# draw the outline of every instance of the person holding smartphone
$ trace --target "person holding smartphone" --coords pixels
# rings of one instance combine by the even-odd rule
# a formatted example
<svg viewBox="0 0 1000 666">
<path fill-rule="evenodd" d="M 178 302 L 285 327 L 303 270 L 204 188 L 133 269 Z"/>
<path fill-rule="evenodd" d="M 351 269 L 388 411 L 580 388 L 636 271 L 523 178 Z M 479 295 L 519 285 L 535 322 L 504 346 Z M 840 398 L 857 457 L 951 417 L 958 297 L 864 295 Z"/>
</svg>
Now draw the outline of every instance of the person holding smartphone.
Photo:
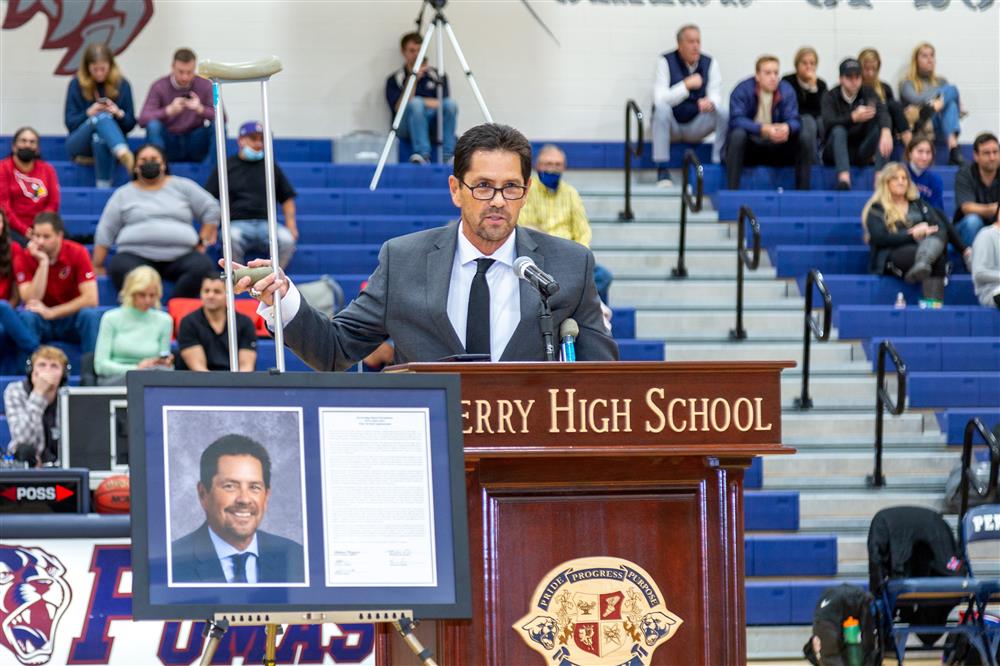
<svg viewBox="0 0 1000 666">
<path fill-rule="evenodd" d="M 102 318 L 96 344 L 94 365 L 99 385 L 124 385 L 126 371 L 138 369 L 173 369 L 173 357 L 170 351 L 172 318 L 161 309 L 162 287 L 161 279 L 156 270 L 148 266 L 138 266 L 126 276 L 120 295 L 122 306 L 107 312 Z"/>
<path fill-rule="evenodd" d="M 96 187 L 111 188 L 116 162 L 121 162 L 129 174 L 134 166 L 134 157 L 125 137 L 136 125 L 130 84 L 122 75 L 115 62 L 113 54 L 106 44 L 93 41 L 85 49 L 77 75 L 71 79 L 68 88 L 65 109 L 65 124 L 70 133 L 66 143 L 69 156 L 77 162 L 94 162 Z"/>
<path fill-rule="evenodd" d="M 194 52 L 186 48 L 179 48 L 173 55 L 170 74 L 157 80 L 151 85 L 138 120 L 139 124 L 146 129 L 146 141 L 163 149 L 169 161 L 202 162 L 210 167 L 215 166 L 215 113 L 213 102 L 211 81 L 196 75 L 197 58 Z"/>
</svg>

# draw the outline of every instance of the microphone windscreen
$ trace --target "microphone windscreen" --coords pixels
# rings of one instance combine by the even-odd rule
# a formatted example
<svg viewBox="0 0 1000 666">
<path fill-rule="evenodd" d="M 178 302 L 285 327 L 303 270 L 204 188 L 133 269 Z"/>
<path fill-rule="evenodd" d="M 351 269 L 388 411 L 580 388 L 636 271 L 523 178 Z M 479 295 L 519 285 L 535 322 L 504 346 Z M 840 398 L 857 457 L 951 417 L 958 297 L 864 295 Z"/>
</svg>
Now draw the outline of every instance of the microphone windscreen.
<svg viewBox="0 0 1000 666">
<path fill-rule="evenodd" d="M 525 271 L 531 266 L 535 266 L 534 262 L 530 257 L 524 256 L 520 256 L 515 259 L 512 265 L 513 270 L 518 277 L 524 279 L 525 277 Z"/>
<path fill-rule="evenodd" d="M 560 338 L 564 338 L 568 336 L 575 338 L 579 336 L 579 327 L 577 322 L 572 318 L 567 318 L 560 326 Z"/>
</svg>

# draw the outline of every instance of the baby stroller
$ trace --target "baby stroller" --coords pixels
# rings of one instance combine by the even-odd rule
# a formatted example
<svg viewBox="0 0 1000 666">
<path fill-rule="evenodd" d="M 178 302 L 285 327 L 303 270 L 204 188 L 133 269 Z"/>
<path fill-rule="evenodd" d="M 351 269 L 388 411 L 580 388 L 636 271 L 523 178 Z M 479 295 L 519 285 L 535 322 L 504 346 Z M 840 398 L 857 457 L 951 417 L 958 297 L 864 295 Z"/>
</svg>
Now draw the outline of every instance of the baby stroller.
<svg viewBox="0 0 1000 666">
<path fill-rule="evenodd" d="M 943 633 L 963 635 L 988 665 L 986 632 L 983 625 L 980 581 L 970 576 L 963 545 L 957 544 L 950 528 L 940 514 L 924 507 L 894 507 L 880 510 L 872 520 L 868 536 L 870 591 L 875 596 L 884 655 L 894 651 L 901 666 L 909 634 L 916 634 L 923 645 L 916 650 L 937 650 L 934 645 Z M 956 606 L 960 609 L 959 620 L 948 620 Z"/>
</svg>

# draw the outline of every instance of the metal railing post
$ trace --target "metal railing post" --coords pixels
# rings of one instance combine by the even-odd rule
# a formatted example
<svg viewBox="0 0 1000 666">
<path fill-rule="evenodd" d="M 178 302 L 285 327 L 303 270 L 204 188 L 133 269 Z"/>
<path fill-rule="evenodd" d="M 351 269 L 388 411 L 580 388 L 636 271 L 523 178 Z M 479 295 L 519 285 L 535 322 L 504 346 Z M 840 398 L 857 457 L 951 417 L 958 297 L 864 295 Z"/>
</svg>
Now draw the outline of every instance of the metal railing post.
<svg viewBox="0 0 1000 666">
<path fill-rule="evenodd" d="M 729 336 L 731 340 L 740 341 L 747 338 L 747 333 L 743 325 L 744 267 L 754 271 L 759 267 L 761 246 L 761 238 L 760 227 L 752 210 L 747 205 L 742 205 L 739 209 L 737 243 L 737 290 L 736 313 L 736 327 L 730 331 Z M 745 245 L 745 221 L 750 223 L 753 239 L 753 244 L 749 254 Z"/>
<path fill-rule="evenodd" d="M 882 471 L 884 410 L 887 406 L 892 415 L 901 415 L 905 410 L 907 370 L 898 352 L 890 340 L 882 340 L 878 349 L 876 386 L 875 445 L 875 456 L 873 474 L 865 478 L 869 487 L 885 487 L 886 481 Z M 894 402 L 885 385 L 885 360 L 887 353 L 891 358 L 896 368 L 897 380 L 897 394 Z"/>
<path fill-rule="evenodd" d="M 971 468 L 972 464 L 972 450 L 973 436 L 978 432 L 990 450 L 990 473 L 986 489 L 975 488 L 977 493 L 980 497 L 987 496 L 996 490 L 1000 471 L 1000 444 L 994 436 L 978 418 L 973 418 L 967 422 L 964 432 L 961 462 L 962 469 L 961 476 L 961 500 L 959 518 L 960 542 L 965 544 L 965 536 L 963 526 L 963 520 L 968 509 L 970 483 L 975 483 L 975 475 Z"/>
<path fill-rule="evenodd" d="M 812 335 L 816 336 L 818 341 L 828 341 L 831 330 L 832 299 L 823 279 L 822 273 L 817 269 L 811 269 L 807 276 L 805 284 L 804 330 L 803 341 L 802 370 L 802 388 L 801 395 L 794 400 L 795 407 L 802 409 L 810 409 L 814 406 L 808 390 L 809 385 L 811 364 L 811 345 Z M 814 286 L 818 289 L 823 299 L 823 318 L 822 327 L 812 316 L 813 290 Z"/>
<path fill-rule="evenodd" d="M 643 114 L 637 103 L 630 99 L 626 101 L 625 112 L 625 142 L 624 146 L 625 202 L 624 210 L 618 213 L 618 221 L 630 221 L 635 220 L 631 205 L 632 156 L 641 157 L 643 149 Z M 636 121 L 638 138 L 635 147 L 631 147 L 631 120 L 634 115 Z"/>
<path fill-rule="evenodd" d="M 704 169 L 693 150 L 687 149 L 684 154 L 682 168 L 681 203 L 679 234 L 678 259 L 677 266 L 671 272 L 674 278 L 684 278 L 689 275 L 685 265 L 687 215 L 689 210 L 696 213 L 701 211 L 703 199 L 704 181 Z M 689 192 L 690 172 L 692 165 L 695 169 L 696 181 L 696 192 L 693 199 Z"/>
</svg>

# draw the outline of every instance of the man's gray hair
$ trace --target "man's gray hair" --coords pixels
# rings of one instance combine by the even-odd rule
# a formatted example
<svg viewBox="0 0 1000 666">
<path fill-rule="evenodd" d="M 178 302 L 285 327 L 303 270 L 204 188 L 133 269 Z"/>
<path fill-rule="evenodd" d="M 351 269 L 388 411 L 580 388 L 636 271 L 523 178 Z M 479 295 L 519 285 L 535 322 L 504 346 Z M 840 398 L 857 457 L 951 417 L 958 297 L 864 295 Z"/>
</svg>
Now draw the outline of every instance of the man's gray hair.
<svg viewBox="0 0 1000 666">
<path fill-rule="evenodd" d="M 700 33 L 700 29 L 697 25 L 693 24 L 686 24 L 679 29 L 676 34 L 676 39 L 679 44 L 684 33 L 689 30 L 694 30 Z"/>
</svg>

